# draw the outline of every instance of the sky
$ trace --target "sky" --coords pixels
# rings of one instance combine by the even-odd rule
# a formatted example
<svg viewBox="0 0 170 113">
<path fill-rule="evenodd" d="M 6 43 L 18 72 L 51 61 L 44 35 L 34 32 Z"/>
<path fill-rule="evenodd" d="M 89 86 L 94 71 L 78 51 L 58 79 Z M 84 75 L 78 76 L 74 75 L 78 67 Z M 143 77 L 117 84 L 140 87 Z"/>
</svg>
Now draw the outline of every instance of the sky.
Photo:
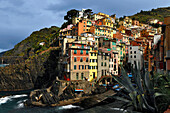
<svg viewBox="0 0 170 113">
<path fill-rule="evenodd" d="M 142 10 L 146 11 L 147 10 L 155 9 L 161 7 L 166 7 L 170 6 L 170 0 L 0 0 L 0 52 L 6 50 L 12 49 L 16 44 L 20 42 L 26 38 L 34 31 L 36 31 L 46 27 L 55 26 L 56 26 L 60 27 L 64 21 L 64 14 L 65 16 L 68 10 L 75 9 L 80 10 L 83 8 L 88 8 L 92 9 L 94 13 L 102 12 L 110 15 L 115 13 L 117 17 L 125 16 L 129 16 L 141 11 Z"/>
</svg>

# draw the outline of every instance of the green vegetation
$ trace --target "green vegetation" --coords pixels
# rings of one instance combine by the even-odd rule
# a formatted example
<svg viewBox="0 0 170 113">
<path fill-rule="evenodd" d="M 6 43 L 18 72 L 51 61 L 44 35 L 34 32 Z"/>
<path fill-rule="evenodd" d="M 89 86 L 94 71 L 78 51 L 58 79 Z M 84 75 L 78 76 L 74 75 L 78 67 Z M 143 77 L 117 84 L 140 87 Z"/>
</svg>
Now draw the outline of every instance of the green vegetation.
<svg viewBox="0 0 170 113">
<path fill-rule="evenodd" d="M 66 25 L 72 24 L 72 20 L 74 17 L 78 17 L 79 11 L 75 9 L 73 9 L 69 11 L 68 10 L 67 15 L 64 16 L 64 20 L 65 20 L 68 22 L 64 22 L 61 27 L 61 29 L 66 28 L 68 26 Z"/>
<path fill-rule="evenodd" d="M 121 91 L 119 96 L 112 97 L 114 98 L 125 102 L 125 104 L 121 107 L 124 107 L 124 110 L 131 106 L 133 106 L 134 110 L 136 111 L 153 113 L 160 112 L 160 113 L 165 111 L 168 107 L 169 104 L 170 106 L 170 92 L 169 87 L 170 89 L 170 83 L 168 75 L 159 75 L 161 74 L 156 75 L 154 74 L 153 76 L 153 73 L 145 72 L 145 69 L 142 70 L 144 71 L 140 71 L 136 66 L 134 70 L 132 67 L 131 71 L 132 70 L 133 79 L 131 81 L 129 78 L 124 68 L 121 69 L 121 75 L 120 77 L 114 76 L 113 77 L 117 82 L 125 88 L 125 91 Z"/>
<path fill-rule="evenodd" d="M 145 11 L 141 10 L 140 13 L 138 13 L 132 16 L 130 16 L 130 18 L 135 19 L 143 23 L 147 23 L 149 20 L 150 19 L 158 19 L 160 21 L 164 21 L 164 17 L 169 16 L 170 16 L 170 7 L 168 7 L 164 8 L 153 9 L 150 11 Z"/>
<path fill-rule="evenodd" d="M 33 32 L 30 36 L 16 45 L 15 46 L 12 50 L 8 51 L 3 55 L 6 56 L 20 56 L 27 57 L 27 58 L 31 56 L 35 56 L 34 55 L 39 53 L 43 51 L 48 49 L 49 47 L 54 46 L 54 44 L 57 39 L 59 35 L 59 28 L 54 26 L 50 27 L 52 28 L 44 28 L 39 31 L 37 31 Z M 41 42 L 44 42 L 44 46 L 40 45 Z"/>
</svg>

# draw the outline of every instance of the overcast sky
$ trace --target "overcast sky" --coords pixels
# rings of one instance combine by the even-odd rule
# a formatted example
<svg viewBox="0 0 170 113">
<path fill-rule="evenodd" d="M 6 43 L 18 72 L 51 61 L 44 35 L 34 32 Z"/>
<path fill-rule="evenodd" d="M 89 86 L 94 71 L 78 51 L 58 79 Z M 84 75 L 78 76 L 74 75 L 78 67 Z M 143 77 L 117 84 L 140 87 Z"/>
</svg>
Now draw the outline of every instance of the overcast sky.
<svg viewBox="0 0 170 113">
<path fill-rule="evenodd" d="M 11 49 L 12 48 L 18 43 L 27 37 L 34 31 L 41 29 L 45 27 L 55 26 L 59 26 L 60 27 L 64 21 L 64 15 L 71 9 L 75 9 L 80 10 L 83 8 L 91 8 L 95 13 L 102 12 L 110 15 L 112 14 L 116 14 L 118 18 L 119 17 L 125 15 L 127 16 L 132 15 L 138 12 L 140 12 L 140 10 L 150 10 L 154 8 L 162 7 L 166 7 L 170 6 L 170 0 L 0 0 L 0 51 L 5 50 Z"/>
</svg>

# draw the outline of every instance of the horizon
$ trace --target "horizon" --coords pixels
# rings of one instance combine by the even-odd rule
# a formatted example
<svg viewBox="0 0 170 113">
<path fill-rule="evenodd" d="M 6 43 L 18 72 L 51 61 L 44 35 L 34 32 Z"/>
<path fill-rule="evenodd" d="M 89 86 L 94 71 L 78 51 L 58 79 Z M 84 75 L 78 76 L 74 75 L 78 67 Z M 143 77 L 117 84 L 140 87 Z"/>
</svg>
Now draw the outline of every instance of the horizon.
<svg viewBox="0 0 170 113">
<path fill-rule="evenodd" d="M 64 0 L 65 1 L 57 0 L 59 1 L 51 0 L 47 1 L 43 0 L 38 0 L 34 1 L 32 0 L 28 1 L 24 0 L 12 0 L 14 1 L 6 0 L 0 0 L 0 16 L 1 14 L 0 22 L 1 20 L 0 27 L 0 35 L 1 39 L 0 44 L 0 52 L 12 49 L 17 44 L 29 36 L 30 36 L 33 31 L 36 31 L 46 27 L 48 28 L 52 26 L 62 27 L 61 26 L 64 21 L 64 17 L 69 10 L 74 9 L 78 10 L 85 9 L 91 9 L 95 13 L 101 12 L 109 15 L 116 14 L 116 17 L 129 16 L 139 13 L 141 10 L 145 11 L 149 11 L 153 9 L 161 8 L 170 7 L 170 1 L 164 0 L 155 0 L 151 1 L 143 0 L 136 1 L 132 0 L 121 0 L 117 1 L 107 0 L 105 2 L 101 1 L 97 2 L 93 0 L 88 2 L 89 1 L 84 1 L 72 0 L 74 1 Z"/>
</svg>

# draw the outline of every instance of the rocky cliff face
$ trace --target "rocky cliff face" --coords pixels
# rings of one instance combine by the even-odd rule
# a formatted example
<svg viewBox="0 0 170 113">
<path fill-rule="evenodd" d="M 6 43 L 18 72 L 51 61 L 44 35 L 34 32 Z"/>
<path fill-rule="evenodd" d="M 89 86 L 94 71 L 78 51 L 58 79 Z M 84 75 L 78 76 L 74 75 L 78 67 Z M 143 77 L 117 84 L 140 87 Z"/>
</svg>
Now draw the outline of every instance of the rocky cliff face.
<svg viewBox="0 0 170 113">
<path fill-rule="evenodd" d="M 60 50 L 60 48 L 55 47 L 54 49 L 49 49 L 51 46 L 52 48 L 55 46 L 55 42 L 58 36 L 58 32 L 59 28 L 57 27 L 53 27 L 49 28 L 45 28 L 39 31 L 34 32 L 27 38 L 18 44 L 11 50 L 5 53 L 4 56 L 5 56 L 4 61 L 5 63 L 9 63 L 11 65 L 4 67 L 0 67 L 0 91 L 5 91 L 24 90 L 36 88 L 44 88 L 50 86 L 53 80 L 55 80 L 56 76 L 58 76 L 59 70 L 58 64 L 59 58 L 58 58 Z M 40 43 L 45 41 L 45 45 L 41 46 Z M 11 56 L 19 56 L 17 57 L 9 57 Z"/>
<path fill-rule="evenodd" d="M 7 66 L 3 68 L 0 68 L 0 90 L 3 91 L 9 91 L 20 90 L 24 90 L 36 88 L 40 88 L 49 87 L 47 86 L 51 85 L 52 81 L 55 80 L 56 76 L 58 76 L 59 71 L 58 66 L 58 54 L 60 50 L 53 50 L 49 52 L 42 55 L 40 55 L 36 56 L 31 59 L 27 59 L 26 61 L 22 62 L 15 63 L 11 65 Z"/>
</svg>

